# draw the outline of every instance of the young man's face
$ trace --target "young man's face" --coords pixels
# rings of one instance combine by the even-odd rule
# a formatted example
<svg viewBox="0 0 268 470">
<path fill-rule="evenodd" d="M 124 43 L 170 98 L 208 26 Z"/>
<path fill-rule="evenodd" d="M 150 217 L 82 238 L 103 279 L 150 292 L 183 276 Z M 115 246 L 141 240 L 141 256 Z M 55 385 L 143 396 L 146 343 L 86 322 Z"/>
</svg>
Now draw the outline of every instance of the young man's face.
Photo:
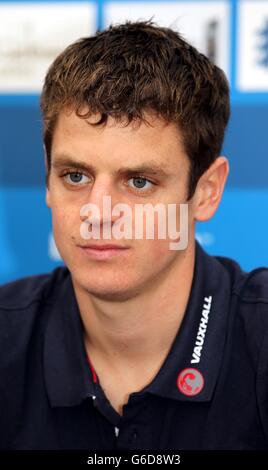
<svg viewBox="0 0 268 470">
<path fill-rule="evenodd" d="M 121 299 L 128 298 L 155 285 L 155 280 L 165 276 L 185 255 L 186 251 L 170 250 L 170 238 L 160 239 L 155 235 L 154 239 L 146 239 L 145 226 L 142 239 L 135 239 L 134 222 L 134 213 L 136 204 L 177 204 L 177 230 L 179 230 L 179 203 L 185 203 L 187 198 L 189 163 L 181 142 L 178 128 L 173 124 L 166 124 L 156 117 L 148 116 L 152 127 L 143 123 L 139 126 L 132 123 L 126 126 L 120 124 L 109 118 L 106 126 L 92 126 L 85 120 L 76 116 L 74 112 L 61 112 L 54 134 L 51 155 L 51 170 L 46 200 L 51 209 L 55 242 L 64 261 L 68 267 L 77 286 L 102 298 L 111 299 Z M 122 214 L 104 218 L 102 212 L 104 196 L 111 196 L 111 208 L 120 203 L 126 203 L 132 212 L 133 239 L 103 239 L 102 227 L 110 223 L 111 227 L 117 223 Z M 94 224 L 100 223 L 101 235 L 100 240 L 86 239 L 81 235 L 81 225 L 84 218 L 80 214 L 81 207 L 90 203 L 100 208 L 100 219 L 94 217 Z M 90 245 L 113 244 L 126 247 L 113 255 L 101 259 L 98 254 L 85 252 L 84 246 Z M 189 225 L 193 232 L 193 221 L 189 210 Z M 63 162 L 68 158 L 75 162 L 71 165 Z M 156 215 L 154 221 L 156 235 L 158 226 Z M 134 169 L 143 166 L 148 167 L 142 171 Z M 88 121 L 93 123 L 94 115 Z M 189 239 L 194 234 L 189 232 Z"/>
</svg>

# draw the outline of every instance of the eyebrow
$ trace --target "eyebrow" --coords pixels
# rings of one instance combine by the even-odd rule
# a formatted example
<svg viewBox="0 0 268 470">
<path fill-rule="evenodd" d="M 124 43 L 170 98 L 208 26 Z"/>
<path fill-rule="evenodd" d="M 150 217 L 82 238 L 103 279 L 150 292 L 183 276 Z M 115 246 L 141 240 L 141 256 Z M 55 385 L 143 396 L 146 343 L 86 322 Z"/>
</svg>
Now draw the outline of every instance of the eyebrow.
<svg viewBox="0 0 268 470">
<path fill-rule="evenodd" d="M 131 167 L 122 167 L 116 172 L 120 175 L 124 175 L 144 173 L 149 174 L 153 176 L 157 176 L 168 177 L 172 175 L 172 173 L 165 171 L 163 167 L 159 165 L 154 161 L 149 160 L 144 164 L 139 165 Z M 64 154 L 65 155 L 58 156 L 52 159 L 52 164 L 53 168 L 57 169 L 61 169 L 65 167 L 69 167 L 77 169 L 86 171 L 91 173 L 96 174 L 96 168 L 92 165 L 88 163 L 74 159 L 74 158 Z"/>
</svg>

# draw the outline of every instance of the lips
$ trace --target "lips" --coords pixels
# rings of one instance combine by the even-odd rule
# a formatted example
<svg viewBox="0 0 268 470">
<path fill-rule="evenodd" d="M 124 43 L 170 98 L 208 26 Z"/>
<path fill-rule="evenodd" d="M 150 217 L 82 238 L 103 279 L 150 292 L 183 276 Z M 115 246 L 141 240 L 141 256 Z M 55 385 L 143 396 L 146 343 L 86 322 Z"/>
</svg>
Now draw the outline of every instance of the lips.
<svg viewBox="0 0 268 470">
<path fill-rule="evenodd" d="M 90 245 L 82 246 L 80 247 L 86 249 L 101 250 L 118 249 L 125 249 L 129 248 L 124 246 L 118 245 L 108 244 L 102 245 L 98 245 L 88 244 Z"/>
<path fill-rule="evenodd" d="M 110 244 L 87 244 L 89 245 L 81 246 L 79 247 L 83 254 L 94 260 L 107 260 L 114 257 L 119 256 L 125 256 L 122 254 L 126 253 L 129 247 L 120 245 Z"/>
</svg>

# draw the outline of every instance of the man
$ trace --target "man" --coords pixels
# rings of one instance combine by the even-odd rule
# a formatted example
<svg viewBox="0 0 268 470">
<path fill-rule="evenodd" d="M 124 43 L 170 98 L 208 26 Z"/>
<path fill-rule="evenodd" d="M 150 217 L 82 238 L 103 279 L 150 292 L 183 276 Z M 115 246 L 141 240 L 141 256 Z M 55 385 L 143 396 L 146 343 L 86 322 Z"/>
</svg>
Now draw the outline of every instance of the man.
<svg viewBox="0 0 268 470">
<path fill-rule="evenodd" d="M 220 154 L 225 130 L 229 117 L 229 87 L 224 73 L 172 30 L 141 21 L 115 26 L 72 44 L 55 59 L 46 76 L 41 98 L 44 126 L 47 181 L 46 203 L 51 208 L 55 242 L 66 266 L 55 269 L 52 273 L 25 278 L 0 287 L 1 383 L 1 448 L 8 449 L 165 450 L 170 449 L 263 449 L 268 447 L 268 270 L 262 267 L 246 274 L 233 259 L 209 256 L 195 239 L 195 222 L 209 220 L 218 208 L 229 171 L 228 159 Z M 172 236 L 147 238 L 144 229 L 141 237 L 118 237 L 111 230 L 120 225 L 121 210 L 109 212 L 103 207 L 108 200 L 112 209 L 119 203 L 128 208 L 128 229 L 135 225 L 130 217 L 139 204 L 161 205 L 165 208 L 176 205 L 176 215 L 181 217 L 183 205 L 187 204 L 187 219 L 180 218 L 181 235 L 187 224 L 187 242 L 183 249 L 169 249 Z M 158 228 L 158 219 L 154 213 L 148 225 Z M 100 233 L 100 237 L 90 237 L 90 232 Z M 110 231 L 111 239 L 104 237 Z"/>
</svg>

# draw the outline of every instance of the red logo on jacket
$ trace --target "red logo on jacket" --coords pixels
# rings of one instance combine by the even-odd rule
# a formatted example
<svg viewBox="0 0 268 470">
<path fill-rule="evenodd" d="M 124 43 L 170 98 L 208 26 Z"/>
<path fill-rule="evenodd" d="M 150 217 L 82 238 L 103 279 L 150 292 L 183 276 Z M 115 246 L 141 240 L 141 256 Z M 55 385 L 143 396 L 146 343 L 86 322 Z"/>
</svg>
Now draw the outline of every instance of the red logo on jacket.
<svg viewBox="0 0 268 470">
<path fill-rule="evenodd" d="M 204 384 L 204 379 L 202 375 L 197 369 L 191 368 L 187 368 L 185 369 L 179 373 L 177 380 L 177 385 L 181 393 L 182 393 L 188 396 L 193 396 L 199 394 L 203 388 Z"/>
</svg>

